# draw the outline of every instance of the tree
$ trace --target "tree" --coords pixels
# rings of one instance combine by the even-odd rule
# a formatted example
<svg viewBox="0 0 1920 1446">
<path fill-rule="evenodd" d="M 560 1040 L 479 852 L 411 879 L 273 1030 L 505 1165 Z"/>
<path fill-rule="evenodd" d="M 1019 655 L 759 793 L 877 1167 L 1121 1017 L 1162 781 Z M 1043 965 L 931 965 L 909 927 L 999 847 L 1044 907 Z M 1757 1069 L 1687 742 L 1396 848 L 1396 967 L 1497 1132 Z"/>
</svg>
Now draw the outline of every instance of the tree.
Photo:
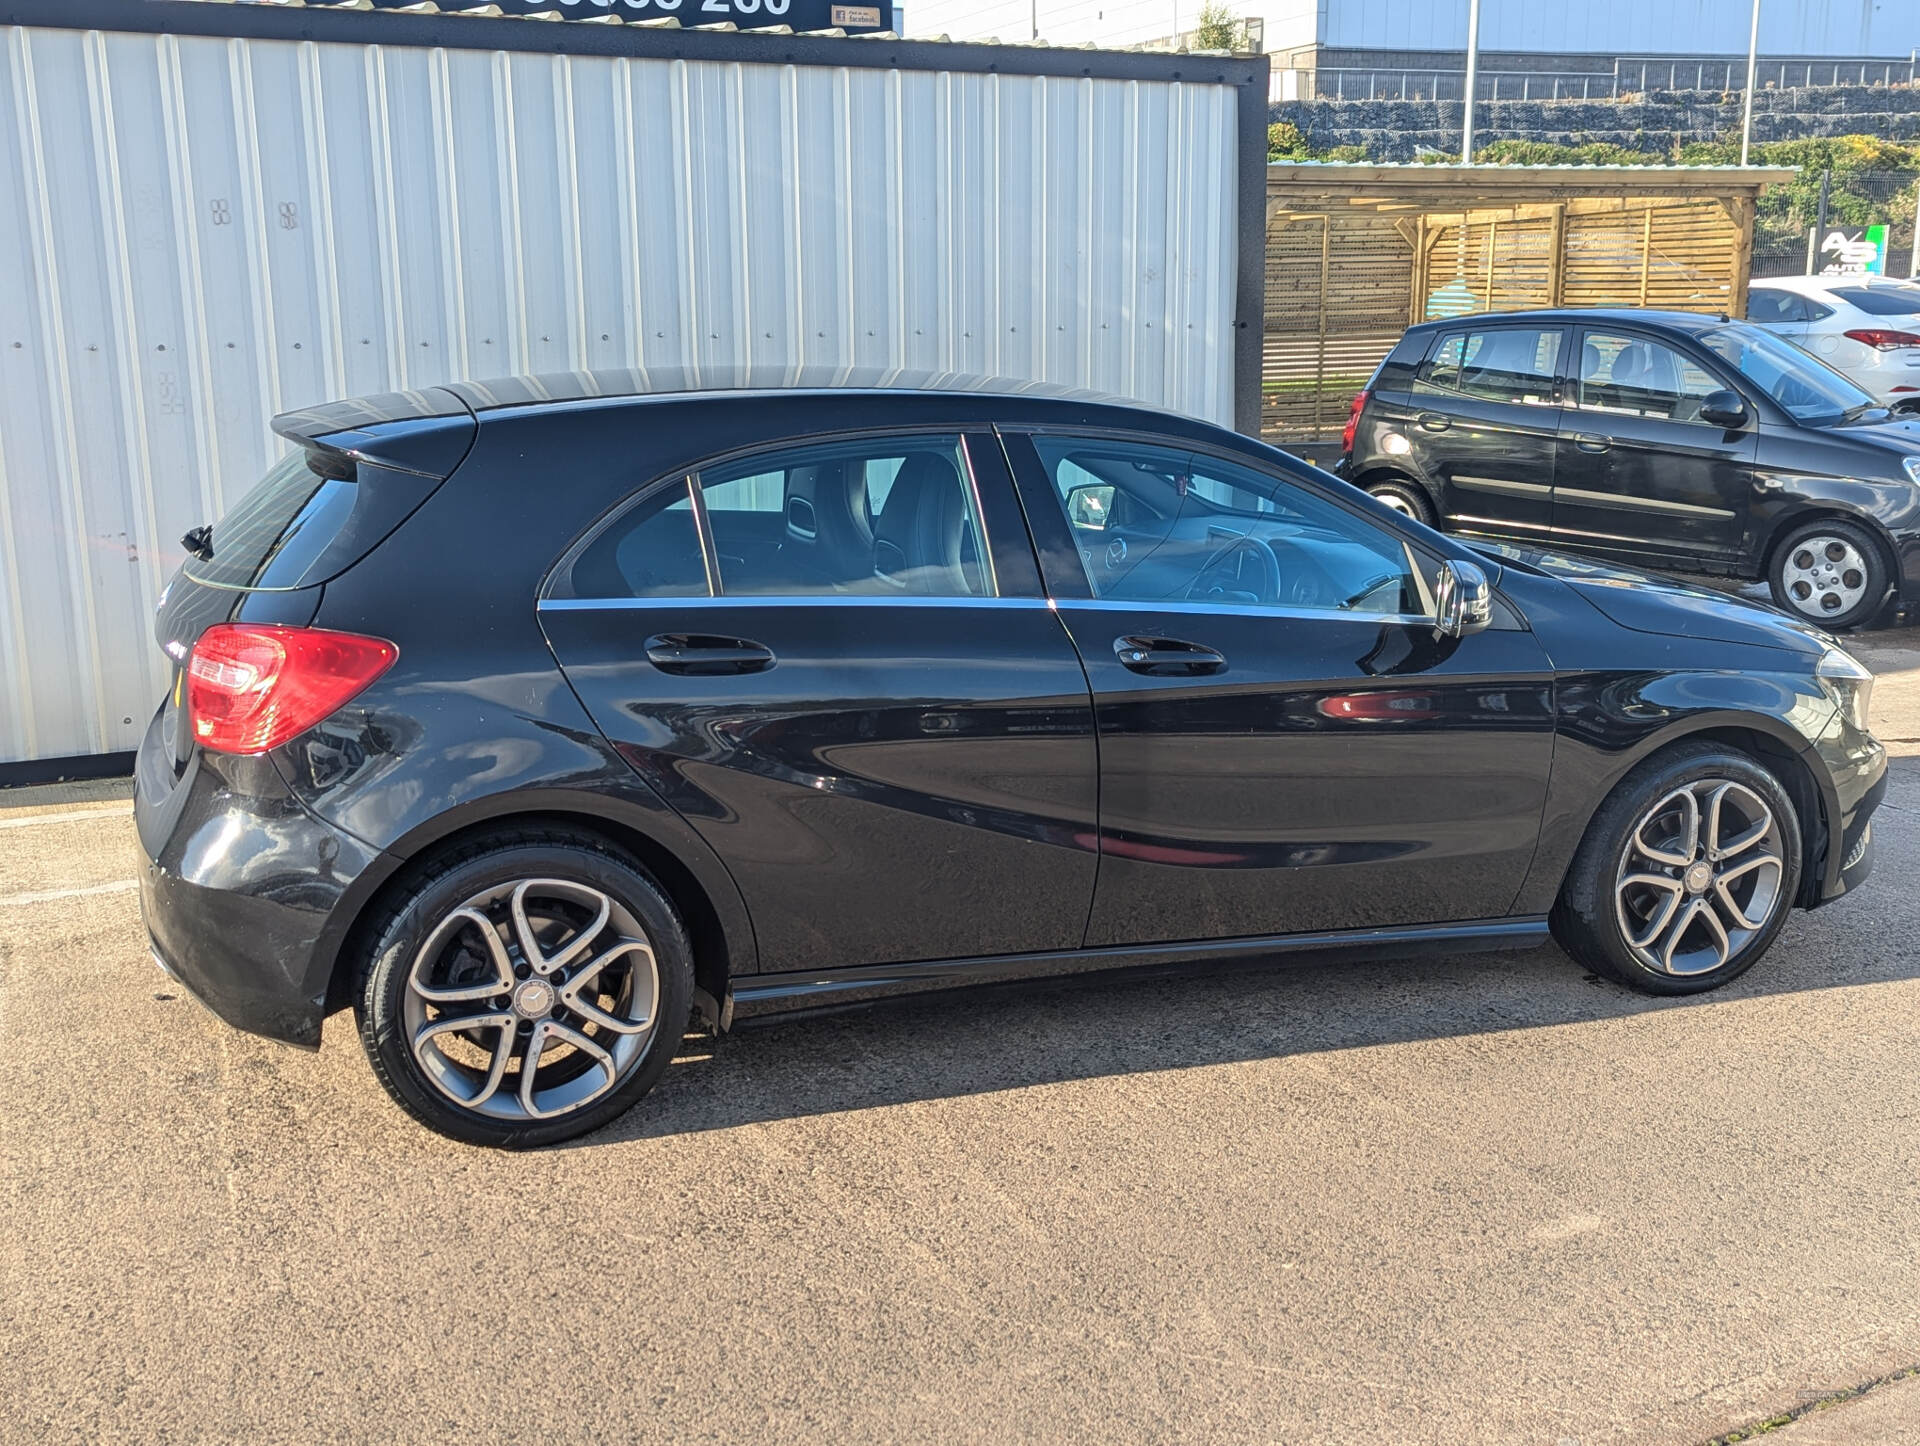
<svg viewBox="0 0 1920 1446">
<path fill-rule="evenodd" d="M 1223 0 L 1206 0 L 1199 13 L 1198 22 L 1193 41 L 1193 48 L 1199 50 L 1241 51 L 1247 49 L 1247 40 L 1238 18 Z"/>
</svg>

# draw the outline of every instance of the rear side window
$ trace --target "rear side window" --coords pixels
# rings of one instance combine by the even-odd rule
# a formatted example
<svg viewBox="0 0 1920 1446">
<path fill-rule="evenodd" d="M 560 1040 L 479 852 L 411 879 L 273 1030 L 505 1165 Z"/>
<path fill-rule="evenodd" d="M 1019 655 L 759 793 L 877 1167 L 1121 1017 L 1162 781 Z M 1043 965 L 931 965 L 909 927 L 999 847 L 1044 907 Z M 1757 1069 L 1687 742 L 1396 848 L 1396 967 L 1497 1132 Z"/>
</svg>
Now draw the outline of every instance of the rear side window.
<svg viewBox="0 0 1920 1446">
<path fill-rule="evenodd" d="M 1920 287 L 1863 287 L 1835 288 L 1832 294 L 1839 299 L 1868 314 L 1880 316 L 1904 316 L 1920 314 Z"/>
<path fill-rule="evenodd" d="M 618 516 L 580 552 L 569 573 L 573 596 L 585 598 L 736 596 L 799 597 L 844 595 L 991 596 L 997 592 L 965 449 L 958 435 L 942 434 L 784 447 L 695 473 Z"/>
<path fill-rule="evenodd" d="M 310 467 L 306 451 L 297 449 L 274 465 L 254 488 L 212 528 L 209 557 L 189 556 L 183 569 L 188 577 L 217 586 L 247 588 L 258 586 L 270 567 L 285 577 L 306 572 L 302 559 L 310 561 L 335 537 L 353 508 L 358 483 L 321 476 Z"/>
<path fill-rule="evenodd" d="M 1450 391 L 1486 400 L 1525 405 L 1551 405 L 1563 338 L 1560 328 L 1504 327 L 1444 334 L 1419 375 L 1420 389 Z"/>
</svg>

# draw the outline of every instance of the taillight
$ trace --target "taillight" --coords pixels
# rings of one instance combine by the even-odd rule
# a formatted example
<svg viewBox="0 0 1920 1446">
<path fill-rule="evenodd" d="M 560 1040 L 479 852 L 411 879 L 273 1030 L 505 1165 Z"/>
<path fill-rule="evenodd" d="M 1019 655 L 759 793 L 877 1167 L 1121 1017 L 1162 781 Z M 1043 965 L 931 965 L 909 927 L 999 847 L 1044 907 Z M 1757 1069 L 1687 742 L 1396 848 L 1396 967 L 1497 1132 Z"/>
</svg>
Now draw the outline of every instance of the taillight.
<svg viewBox="0 0 1920 1446">
<path fill-rule="evenodd" d="M 397 658 L 397 647 L 386 640 L 349 633 L 280 625 L 218 624 L 200 634 L 187 667 L 187 700 L 194 742 L 224 754 L 260 754 L 285 743 L 331 715 L 385 672 Z"/>
<path fill-rule="evenodd" d="M 1849 338 L 1880 350 L 1889 350 L 1907 347 L 1920 347 L 1920 334 L 1894 330 L 1862 328 L 1845 331 L 1845 335 Z"/>
<path fill-rule="evenodd" d="M 1352 399 L 1349 415 L 1342 433 L 1342 445 L 1343 453 L 1351 455 L 1355 442 L 1357 428 L 1362 411 L 1370 396 L 1370 390 L 1363 389 Z"/>
</svg>

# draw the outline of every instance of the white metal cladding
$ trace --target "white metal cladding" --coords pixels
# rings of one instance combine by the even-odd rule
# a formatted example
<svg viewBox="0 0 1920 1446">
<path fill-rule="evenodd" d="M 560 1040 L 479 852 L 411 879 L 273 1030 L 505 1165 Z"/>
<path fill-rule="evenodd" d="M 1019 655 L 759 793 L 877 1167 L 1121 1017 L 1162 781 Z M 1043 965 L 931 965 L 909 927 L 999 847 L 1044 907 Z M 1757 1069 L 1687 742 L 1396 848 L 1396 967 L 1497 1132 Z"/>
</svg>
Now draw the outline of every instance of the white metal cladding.
<svg viewBox="0 0 1920 1446">
<path fill-rule="evenodd" d="M 279 454 L 270 415 L 317 401 L 470 377 L 615 366 L 842 365 L 1029 377 L 1093 388 L 1230 424 L 1236 271 L 1236 91 L 1230 85 L 573 56 L 10 28 L 0 82 L 0 427 L 0 762 L 134 748 L 164 681 L 150 614 L 188 527 L 221 514 Z"/>
</svg>

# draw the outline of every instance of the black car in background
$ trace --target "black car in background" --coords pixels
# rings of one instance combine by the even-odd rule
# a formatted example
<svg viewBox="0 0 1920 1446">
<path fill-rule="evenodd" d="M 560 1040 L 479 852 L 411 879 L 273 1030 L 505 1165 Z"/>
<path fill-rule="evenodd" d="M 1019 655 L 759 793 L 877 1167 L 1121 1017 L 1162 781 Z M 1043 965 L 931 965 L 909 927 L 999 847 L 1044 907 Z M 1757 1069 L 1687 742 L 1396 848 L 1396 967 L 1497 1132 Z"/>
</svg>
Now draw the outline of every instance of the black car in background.
<svg viewBox="0 0 1920 1446">
<path fill-rule="evenodd" d="M 1551 556 L 1472 550 L 1257 442 L 1209 425 L 1082 396 L 966 390 L 659 390 L 658 377 L 572 374 L 327 405 L 276 420 L 293 447 L 175 574 L 157 619 L 175 677 L 140 747 L 135 781 L 144 913 L 156 959 L 234 1026 L 313 1047 L 331 1010 L 353 1007 L 372 1069 L 415 1118 L 462 1140 L 517 1147 L 565 1139 L 618 1116 L 666 1070 L 693 1012 L 724 1030 L 736 1016 L 993 980 L 1208 960 L 1525 947 L 1553 932 L 1585 965 L 1655 994 L 1712 989 L 1755 963 L 1792 909 L 1834 900 L 1866 877 L 1886 763 L 1865 725 L 1870 674 L 1824 636 L 1770 610 Z"/>
<path fill-rule="evenodd" d="M 1411 327 L 1352 405 L 1340 474 L 1408 516 L 1451 532 L 1569 549 L 1644 566 L 1767 581 L 1778 605 L 1828 628 L 1867 623 L 1893 598 L 1920 601 L 1920 422 L 1896 418 L 1854 383 L 1793 345 L 1749 324 L 1687 313 L 1587 310 L 1483 314 Z"/>
</svg>

